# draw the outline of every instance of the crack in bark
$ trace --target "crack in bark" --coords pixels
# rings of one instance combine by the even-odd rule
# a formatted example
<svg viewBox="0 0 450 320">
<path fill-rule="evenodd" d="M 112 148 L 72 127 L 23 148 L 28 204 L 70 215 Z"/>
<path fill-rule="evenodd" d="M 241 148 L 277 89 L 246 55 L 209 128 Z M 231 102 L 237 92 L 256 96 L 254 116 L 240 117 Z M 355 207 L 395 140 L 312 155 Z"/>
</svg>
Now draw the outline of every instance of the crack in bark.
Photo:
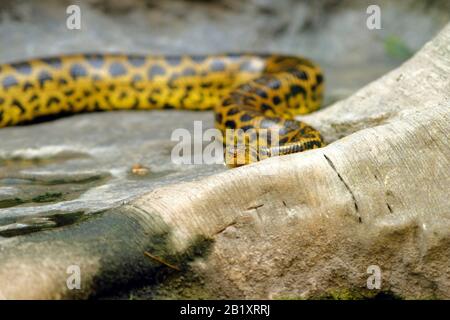
<svg viewBox="0 0 450 320">
<path fill-rule="evenodd" d="M 251 206 L 246 209 L 246 211 L 252 210 L 255 209 L 255 210 L 259 208 L 264 206 L 264 204 L 260 204 L 252 206 Z"/>
<path fill-rule="evenodd" d="M 232 221 L 232 222 L 228 224 L 219 230 L 214 233 L 214 236 L 216 236 L 222 233 L 228 228 L 237 224 L 237 222 L 236 221 Z"/>
<path fill-rule="evenodd" d="M 323 154 L 323 155 L 327 162 L 336 174 L 350 194 L 352 198 L 356 212 L 359 212 L 359 208 L 357 203 L 356 198 L 353 192 L 349 186 L 338 171 L 337 170 L 334 164 L 326 154 Z M 359 222 L 362 222 L 362 218 L 360 216 L 359 218 Z"/>
<path fill-rule="evenodd" d="M 386 202 L 387 207 L 391 214 L 392 212 L 393 214 L 393 209 L 392 208 L 389 204 L 389 203 Z"/>
</svg>

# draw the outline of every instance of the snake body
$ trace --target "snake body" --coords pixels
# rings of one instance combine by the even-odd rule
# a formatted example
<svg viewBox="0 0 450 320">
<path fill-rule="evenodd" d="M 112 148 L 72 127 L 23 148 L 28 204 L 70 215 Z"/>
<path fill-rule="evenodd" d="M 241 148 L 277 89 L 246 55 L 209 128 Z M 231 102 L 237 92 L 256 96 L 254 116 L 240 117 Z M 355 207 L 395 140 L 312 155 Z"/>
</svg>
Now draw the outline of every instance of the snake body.
<svg viewBox="0 0 450 320">
<path fill-rule="evenodd" d="M 264 129 L 277 130 L 279 139 L 276 147 L 265 146 L 265 155 L 293 153 L 323 146 L 324 142 L 319 132 L 305 123 L 294 120 L 294 116 L 311 112 L 319 108 L 322 100 L 323 76 L 320 68 L 309 60 L 299 57 L 280 55 L 236 54 L 210 55 L 147 56 L 110 54 L 80 54 L 53 57 L 0 65 L 0 128 L 34 121 L 42 117 L 91 111 L 157 109 L 215 110 L 215 126 L 225 133 L 226 129 L 259 130 Z M 263 154 L 253 150 L 251 155 L 246 158 L 245 163 L 261 160 Z"/>
</svg>

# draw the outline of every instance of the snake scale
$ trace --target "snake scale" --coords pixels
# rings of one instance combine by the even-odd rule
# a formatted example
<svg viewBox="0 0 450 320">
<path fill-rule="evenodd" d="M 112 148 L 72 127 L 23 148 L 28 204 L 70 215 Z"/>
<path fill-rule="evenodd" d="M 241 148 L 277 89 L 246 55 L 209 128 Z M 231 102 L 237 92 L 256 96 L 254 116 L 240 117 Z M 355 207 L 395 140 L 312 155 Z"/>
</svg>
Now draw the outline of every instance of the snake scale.
<svg viewBox="0 0 450 320">
<path fill-rule="evenodd" d="M 113 54 L 76 54 L 37 59 L 0 65 L 0 128 L 31 122 L 43 117 L 92 111 L 158 109 L 215 110 L 215 126 L 224 133 L 226 129 L 259 130 L 263 129 L 278 130 L 278 143 L 276 147 L 265 146 L 265 156 L 298 152 L 323 146 L 324 142 L 319 132 L 310 126 L 293 118 L 297 115 L 309 113 L 318 109 L 321 105 L 323 89 L 323 75 L 319 67 L 309 60 L 295 56 L 260 54 L 185 55 L 175 56 L 148 56 Z M 245 158 L 245 164 L 263 159 L 262 152 L 244 146 L 249 154 Z M 235 148 L 233 158 L 237 156 Z"/>
</svg>

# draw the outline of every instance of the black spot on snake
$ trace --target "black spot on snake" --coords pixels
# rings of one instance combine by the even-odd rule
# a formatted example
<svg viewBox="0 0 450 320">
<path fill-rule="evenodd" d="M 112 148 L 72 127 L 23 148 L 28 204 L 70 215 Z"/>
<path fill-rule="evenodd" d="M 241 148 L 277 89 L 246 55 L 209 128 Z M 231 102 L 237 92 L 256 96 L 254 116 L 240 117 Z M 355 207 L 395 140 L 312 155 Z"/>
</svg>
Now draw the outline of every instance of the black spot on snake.
<svg viewBox="0 0 450 320">
<path fill-rule="evenodd" d="M 73 89 L 69 89 L 69 90 L 64 91 L 64 94 L 69 97 L 73 95 L 75 91 Z"/>
<path fill-rule="evenodd" d="M 85 67 L 80 64 L 73 64 L 71 68 L 70 69 L 70 74 L 74 80 L 80 77 L 84 77 L 87 76 L 87 72 L 85 68 Z"/>
<path fill-rule="evenodd" d="M 152 106 L 157 105 L 158 101 L 152 97 L 150 95 L 147 99 L 147 100 Z"/>
<path fill-rule="evenodd" d="M 18 83 L 17 79 L 13 76 L 9 75 L 10 76 L 5 77 L 2 82 L 4 88 L 7 89 L 11 87 L 16 86 Z"/>
<path fill-rule="evenodd" d="M 32 68 L 30 64 L 31 63 L 25 62 L 20 62 L 22 63 L 17 63 L 10 65 L 15 69 L 20 73 L 23 74 L 31 74 Z"/>
<path fill-rule="evenodd" d="M 131 108 L 133 109 L 137 109 L 139 105 L 139 100 L 140 99 L 136 98 L 135 97 L 134 102 Z"/>
<path fill-rule="evenodd" d="M 167 103 L 166 102 L 163 106 L 164 109 L 173 109 L 176 107 L 174 105 Z"/>
<path fill-rule="evenodd" d="M 321 84 L 323 81 L 323 75 L 319 74 L 316 74 L 316 80 L 317 84 Z"/>
<path fill-rule="evenodd" d="M 284 126 L 280 128 L 278 132 L 280 136 L 283 136 L 288 134 L 289 132 L 289 130 L 285 127 Z"/>
<path fill-rule="evenodd" d="M 129 63 L 133 66 L 135 67 L 139 67 L 143 66 L 146 62 L 146 59 L 144 57 L 136 56 L 128 56 L 127 58 Z"/>
<path fill-rule="evenodd" d="M 13 106 L 15 106 L 19 108 L 21 112 L 21 113 L 25 113 L 25 111 L 26 111 L 21 102 L 16 99 L 14 99 L 11 104 Z"/>
<path fill-rule="evenodd" d="M 155 78 L 156 76 L 160 75 L 164 75 L 165 73 L 165 69 L 162 67 L 158 65 L 154 65 L 149 68 L 148 75 L 149 80 L 151 80 Z"/>
<path fill-rule="evenodd" d="M 34 94 L 30 97 L 29 102 L 30 103 L 31 103 L 37 100 L 38 100 L 39 96 L 36 94 Z"/>
<path fill-rule="evenodd" d="M 246 113 L 245 113 L 240 117 L 242 118 L 240 118 L 242 122 L 246 122 L 252 120 L 253 118 L 250 114 Z"/>
<path fill-rule="evenodd" d="M 281 85 L 281 82 L 277 79 L 271 79 L 271 80 L 268 84 L 268 86 L 272 89 L 276 90 L 280 89 Z"/>
<path fill-rule="evenodd" d="M 268 97 L 267 92 L 262 89 L 258 88 L 257 90 L 256 88 L 256 94 L 261 97 L 267 99 Z"/>
<path fill-rule="evenodd" d="M 232 59 L 237 59 L 243 56 L 242 55 L 241 53 L 228 53 L 224 55 L 227 56 L 225 57 Z"/>
<path fill-rule="evenodd" d="M 195 68 L 187 68 L 183 70 L 182 73 L 183 76 L 195 76 L 196 74 L 195 70 L 193 69 Z"/>
<path fill-rule="evenodd" d="M 243 99 L 243 103 L 247 105 L 253 105 L 256 101 L 255 97 L 248 95 L 249 96 L 244 96 Z"/>
<path fill-rule="evenodd" d="M 195 63 L 200 63 L 204 62 L 207 58 L 207 56 L 203 55 L 194 55 L 190 57 L 192 61 L 197 62 Z"/>
<path fill-rule="evenodd" d="M 284 137 L 279 140 L 279 144 L 282 145 L 286 144 L 289 140 L 289 139 L 288 137 Z M 281 133 L 280 134 L 281 136 Z"/>
<path fill-rule="evenodd" d="M 213 72 L 217 72 L 226 70 L 225 69 L 225 63 L 221 61 L 215 60 L 213 61 L 212 61 L 210 65 L 210 70 Z"/>
<path fill-rule="evenodd" d="M 227 128 L 234 129 L 236 128 L 236 122 L 232 120 L 227 120 L 225 123 L 225 125 Z"/>
<path fill-rule="evenodd" d="M 127 98 L 128 95 L 126 91 L 122 91 L 121 93 L 120 91 L 119 98 L 119 99 L 123 100 L 123 99 Z"/>
<path fill-rule="evenodd" d="M 304 97 L 306 97 L 306 91 L 302 86 L 296 85 L 292 85 L 291 84 L 290 89 L 292 96 L 296 96 L 296 95 L 300 94 Z"/>
<path fill-rule="evenodd" d="M 52 105 L 53 104 L 58 104 L 60 101 L 60 99 L 56 97 L 50 97 L 47 102 L 46 106 L 48 107 Z"/>
<path fill-rule="evenodd" d="M 165 60 L 168 65 L 175 66 L 179 65 L 181 61 L 182 57 L 178 56 L 168 56 L 164 58 L 166 59 Z"/>
<path fill-rule="evenodd" d="M 94 106 L 94 110 L 101 110 L 101 108 L 99 103 L 96 99 L 96 101 L 94 101 L 93 108 Z"/>
<path fill-rule="evenodd" d="M 244 131 L 251 130 L 249 129 L 254 129 L 254 126 L 250 125 L 244 125 L 246 126 L 243 126 L 240 128 Z"/>
<path fill-rule="evenodd" d="M 28 92 L 27 91 L 34 88 L 33 84 L 30 82 L 28 81 L 27 80 L 23 86 L 23 87 L 24 92 Z"/>
<path fill-rule="evenodd" d="M 115 77 L 123 75 L 127 73 L 127 71 L 123 64 L 116 62 L 115 62 L 111 64 L 109 68 L 109 72 L 111 76 Z"/>
<path fill-rule="evenodd" d="M 223 117 L 221 113 L 216 113 L 215 115 L 215 119 L 217 123 L 222 123 Z"/>
<path fill-rule="evenodd" d="M 84 56 L 87 60 L 89 64 L 95 68 L 101 68 L 104 63 L 104 59 L 102 55 L 98 54 L 85 54 Z"/>
<path fill-rule="evenodd" d="M 223 99 L 222 106 L 228 106 L 232 104 L 233 104 L 233 100 L 230 98 L 228 98 L 224 100 Z"/>
<path fill-rule="evenodd" d="M 281 102 L 281 100 L 279 96 L 274 96 L 272 99 L 273 104 L 275 105 L 279 105 Z"/>
<path fill-rule="evenodd" d="M 41 87 L 43 87 L 45 84 L 45 82 L 53 80 L 53 78 L 50 73 L 44 70 L 40 72 L 38 76 L 38 80 Z"/>
<path fill-rule="evenodd" d="M 60 58 L 56 57 L 53 57 L 49 58 L 45 58 L 41 59 L 41 61 L 50 66 L 56 69 L 57 69 L 61 68 L 62 64 L 62 60 Z"/>
<path fill-rule="evenodd" d="M 295 76 L 299 79 L 304 80 L 308 80 L 308 75 L 304 70 L 300 70 L 296 69 L 297 70 L 293 70 L 292 73 Z"/>
<path fill-rule="evenodd" d="M 227 115 L 230 115 L 228 116 L 236 114 L 240 112 L 240 109 L 236 107 L 232 107 L 234 108 L 229 109 L 227 113 Z"/>
<path fill-rule="evenodd" d="M 272 112 L 274 111 L 272 107 L 269 105 L 265 103 L 262 103 L 261 106 L 261 110 L 265 112 L 268 111 L 272 111 Z"/>
</svg>

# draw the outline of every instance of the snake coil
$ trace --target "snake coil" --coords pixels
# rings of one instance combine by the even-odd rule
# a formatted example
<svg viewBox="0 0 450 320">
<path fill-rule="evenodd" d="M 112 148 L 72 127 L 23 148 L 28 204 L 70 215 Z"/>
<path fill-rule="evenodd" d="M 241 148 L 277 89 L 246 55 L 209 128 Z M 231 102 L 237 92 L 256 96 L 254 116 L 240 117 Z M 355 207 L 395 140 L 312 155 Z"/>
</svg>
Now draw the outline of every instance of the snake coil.
<svg viewBox="0 0 450 320">
<path fill-rule="evenodd" d="M 322 100 L 323 76 L 319 67 L 306 59 L 294 56 L 245 54 L 162 56 L 147 56 L 108 54 L 80 54 L 38 59 L 0 65 L 0 127 L 11 126 L 32 121 L 42 117 L 83 112 L 128 109 L 176 109 L 199 110 L 214 109 L 216 127 L 225 133 L 226 129 L 254 130 L 258 133 L 261 129 L 276 130 L 278 134 L 277 146 L 261 145 L 263 151 L 247 150 L 250 154 L 245 158 L 245 163 L 257 161 L 268 156 L 298 152 L 323 146 L 324 142 L 319 132 L 305 123 L 294 120 L 294 116 L 311 112 L 319 108 Z"/>
</svg>

